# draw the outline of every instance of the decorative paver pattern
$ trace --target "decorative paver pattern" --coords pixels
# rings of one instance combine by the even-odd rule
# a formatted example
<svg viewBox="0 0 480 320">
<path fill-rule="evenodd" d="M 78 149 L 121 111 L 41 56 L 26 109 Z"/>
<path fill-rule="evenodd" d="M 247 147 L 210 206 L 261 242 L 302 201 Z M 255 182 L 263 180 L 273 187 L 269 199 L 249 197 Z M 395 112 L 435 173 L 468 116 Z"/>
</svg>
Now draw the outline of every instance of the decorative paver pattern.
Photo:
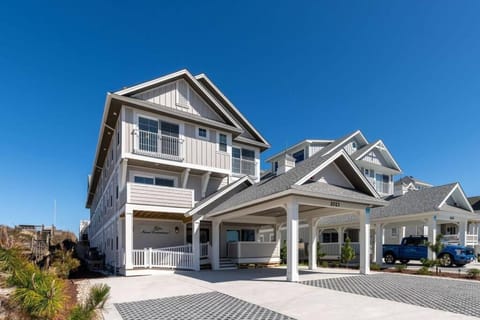
<svg viewBox="0 0 480 320">
<path fill-rule="evenodd" d="M 307 285 L 377 298 L 420 306 L 428 308 L 462 314 L 471 316 L 480 317 L 480 283 L 475 281 L 464 281 L 434 278 L 388 274 L 377 274 L 375 275 L 342 277 L 336 278 L 304 281 L 299 283 Z"/>
<path fill-rule="evenodd" d="M 197 319 L 213 320 L 240 319 L 282 320 L 293 319 L 292 318 L 265 308 L 218 292 L 209 292 L 207 293 L 195 294 L 156 299 L 114 304 L 116 308 L 124 320 L 142 319 L 143 320 L 172 320 L 176 319 L 180 320 Z"/>
</svg>

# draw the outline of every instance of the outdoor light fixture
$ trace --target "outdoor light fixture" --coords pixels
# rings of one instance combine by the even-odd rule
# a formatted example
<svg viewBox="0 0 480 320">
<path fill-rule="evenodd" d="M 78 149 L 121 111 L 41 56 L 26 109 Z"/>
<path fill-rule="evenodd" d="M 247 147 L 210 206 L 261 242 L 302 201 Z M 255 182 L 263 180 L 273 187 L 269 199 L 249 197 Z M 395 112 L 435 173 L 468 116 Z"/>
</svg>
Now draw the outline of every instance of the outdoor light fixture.
<svg viewBox="0 0 480 320">
<path fill-rule="evenodd" d="M 178 234 L 179 232 L 179 228 L 177 225 L 175 228 L 175 233 Z"/>
</svg>

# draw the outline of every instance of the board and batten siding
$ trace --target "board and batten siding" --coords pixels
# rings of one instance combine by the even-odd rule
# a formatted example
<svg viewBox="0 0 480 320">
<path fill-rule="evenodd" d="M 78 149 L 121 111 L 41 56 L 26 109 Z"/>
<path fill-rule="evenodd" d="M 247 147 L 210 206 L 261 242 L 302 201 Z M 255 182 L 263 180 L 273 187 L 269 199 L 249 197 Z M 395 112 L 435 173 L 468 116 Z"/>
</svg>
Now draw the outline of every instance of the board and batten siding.
<svg viewBox="0 0 480 320">
<path fill-rule="evenodd" d="M 185 146 L 185 162 L 200 165 L 222 169 L 230 170 L 231 162 L 230 154 L 223 152 L 217 151 L 217 131 L 209 129 L 209 140 L 200 139 L 196 137 L 196 126 L 189 124 L 185 124 L 184 134 L 185 138 L 184 142 Z"/>
<path fill-rule="evenodd" d="M 172 121 L 172 119 L 164 119 L 164 121 L 173 122 L 183 126 L 183 141 L 182 146 L 183 150 L 182 154 L 184 163 L 206 166 L 206 167 L 230 170 L 231 166 L 231 157 L 229 153 L 217 151 L 217 131 L 212 129 L 206 128 L 209 132 L 209 139 L 207 140 L 197 138 L 196 133 L 198 126 L 188 123 L 177 121 Z M 126 152 L 134 153 L 135 139 L 138 139 L 138 135 L 134 135 L 137 128 L 136 120 L 132 109 L 127 108 L 125 112 L 125 122 L 123 126 L 125 133 Z M 155 117 L 159 120 L 163 120 L 161 116 L 147 113 L 142 113 L 149 117 Z M 228 141 L 231 141 L 231 137 L 228 135 Z"/>
<path fill-rule="evenodd" d="M 361 159 L 361 160 L 378 165 L 385 167 L 389 167 L 389 165 L 380 152 L 376 150 L 372 150 Z"/>
<path fill-rule="evenodd" d="M 184 80 L 178 80 L 175 82 L 169 83 L 159 87 L 134 95 L 133 97 L 139 99 L 163 106 L 200 116 L 206 118 L 217 121 L 224 122 L 222 118 L 209 106 L 203 98 L 199 96 L 193 88 Z"/>
<path fill-rule="evenodd" d="M 176 188 L 159 186 L 142 184 L 132 183 L 128 182 L 127 185 L 127 203 L 167 207 L 182 208 L 193 208 L 193 190 L 189 189 Z"/>
</svg>

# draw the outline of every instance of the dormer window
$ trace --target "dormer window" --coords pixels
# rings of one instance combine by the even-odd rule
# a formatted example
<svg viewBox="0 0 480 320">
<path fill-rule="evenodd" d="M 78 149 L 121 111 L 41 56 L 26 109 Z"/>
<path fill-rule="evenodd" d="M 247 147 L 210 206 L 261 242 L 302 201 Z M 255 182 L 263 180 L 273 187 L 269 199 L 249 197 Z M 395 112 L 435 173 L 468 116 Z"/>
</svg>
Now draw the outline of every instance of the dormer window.
<svg viewBox="0 0 480 320">
<path fill-rule="evenodd" d="M 197 130 L 197 136 L 198 138 L 208 140 L 208 130 L 205 128 L 200 128 L 200 126 Z"/>
<path fill-rule="evenodd" d="M 295 163 L 297 163 L 303 161 L 305 158 L 305 153 L 303 149 L 301 150 L 296 152 L 292 154 L 293 158 L 295 158 Z"/>
</svg>

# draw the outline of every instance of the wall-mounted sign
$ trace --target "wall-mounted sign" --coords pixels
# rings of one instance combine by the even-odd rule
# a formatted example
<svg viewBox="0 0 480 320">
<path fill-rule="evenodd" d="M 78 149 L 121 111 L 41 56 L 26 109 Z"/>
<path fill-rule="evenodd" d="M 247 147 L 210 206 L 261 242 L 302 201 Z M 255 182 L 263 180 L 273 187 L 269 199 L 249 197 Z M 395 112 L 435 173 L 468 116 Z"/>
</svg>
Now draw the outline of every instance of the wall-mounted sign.
<svg viewBox="0 0 480 320">
<path fill-rule="evenodd" d="M 146 227 L 142 228 L 141 233 L 146 234 L 162 234 L 166 235 L 170 233 L 169 232 L 168 229 L 163 228 L 159 226 L 155 226 L 151 227 Z"/>
</svg>

